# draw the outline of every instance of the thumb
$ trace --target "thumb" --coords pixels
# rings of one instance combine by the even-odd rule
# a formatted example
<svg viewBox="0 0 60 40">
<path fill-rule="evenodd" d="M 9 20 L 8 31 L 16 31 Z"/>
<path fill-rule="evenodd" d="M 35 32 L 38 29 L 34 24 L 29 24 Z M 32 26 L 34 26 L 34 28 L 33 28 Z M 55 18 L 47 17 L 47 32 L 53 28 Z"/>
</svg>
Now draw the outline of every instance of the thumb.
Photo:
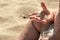
<svg viewBox="0 0 60 40">
<path fill-rule="evenodd" d="M 44 2 L 41 2 L 41 6 L 43 10 L 46 14 L 50 14 L 49 9 L 48 11 L 47 7 Z"/>
</svg>

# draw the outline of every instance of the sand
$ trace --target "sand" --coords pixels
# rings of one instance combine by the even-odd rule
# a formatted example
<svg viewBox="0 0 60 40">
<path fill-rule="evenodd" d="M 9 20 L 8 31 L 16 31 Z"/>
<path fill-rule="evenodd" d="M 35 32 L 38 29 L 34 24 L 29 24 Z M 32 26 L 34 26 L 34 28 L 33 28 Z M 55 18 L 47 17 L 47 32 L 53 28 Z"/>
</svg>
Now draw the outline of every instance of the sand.
<svg viewBox="0 0 60 40">
<path fill-rule="evenodd" d="M 19 35 L 20 35 L 20 33 L 23 29 L 27 23 L 29 19 L 28 18 L 28 14 L 32 12 L 39 11 L 41 11 L 42 8 L 41 8 L 40 4 L 43 0 L 0 0 L 0 40 L 17 40 Z M 50 10 L 53 10 L 59 7 L 58 6 L 59 4 L 57 3 L 59 3 L 58 0 L 53 1 L 55 0 L 51 1 L 53 0 L 48 1 L 50 0 L 45 0 L 44 1 Z M 22 17 L 27 17 L 25 19 Z"/>
</svg>

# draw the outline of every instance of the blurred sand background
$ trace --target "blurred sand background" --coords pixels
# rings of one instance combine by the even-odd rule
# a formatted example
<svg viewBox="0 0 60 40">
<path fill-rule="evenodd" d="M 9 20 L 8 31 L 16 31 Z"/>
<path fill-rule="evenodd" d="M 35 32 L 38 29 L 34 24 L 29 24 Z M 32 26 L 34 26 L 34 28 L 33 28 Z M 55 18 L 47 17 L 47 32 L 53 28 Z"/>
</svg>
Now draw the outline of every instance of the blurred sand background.
<svg viewBox="0 0 60 40">
<path fill-rule="evenodd" d="M 27 23 L 29 19 L 28 20 L 28 16 L 27 15 L 32 12 L 38 11 L 42 9 L 40 5 L 41 2 L 44 1 L 49 9 L 50 10 L 56 10 L 54 9 L 58 8 L 59 4 L 59 0 L 0 0 L 0 40 L 17 40 L 18 36 L 19 34 L 20 36 L 20 33 L 23 29 L 24 27 Z M 27 18 L 24 19 L 23 17 L 27 17 Z"/>
</svg>

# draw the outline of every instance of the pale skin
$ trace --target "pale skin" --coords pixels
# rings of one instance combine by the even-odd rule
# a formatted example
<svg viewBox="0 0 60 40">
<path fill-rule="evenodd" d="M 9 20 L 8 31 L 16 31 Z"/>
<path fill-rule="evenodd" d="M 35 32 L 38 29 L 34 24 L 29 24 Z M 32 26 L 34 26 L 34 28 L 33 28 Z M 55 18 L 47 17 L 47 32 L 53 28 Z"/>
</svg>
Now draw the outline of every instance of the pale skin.
<svg viewBox="0 0 60 40">
<path fill-rule="evenodd" d="M 55 29 L 55 34 L 53 36 L 46 40 L 60 40 L 60 35 L 59 34 L 60 34 L 60 31 L 59 31 L 60 29 L 59 28 L 60 28 L 60 25 L 59 24 L 60 24 L 60 21 L 59 21 L 60 20 L 59 17 L 60 17 L 60 14 L 58 12 L 57 15 L 56 14 L 49 11 L 46 6 L 45 3 L 42 2 L 41 4 L 41 6 L 43 10 L 42 11 L 46 13 L 46 15 L 48 15 L 47 20 L 44 19 L 42 20 L 42 19 L 40 19 L 40 17 L 37 17 L 37 15 L 35 13 L 29 14 L 29 17 L 30 17 L 30 21 L 28 22 L 27 26 L 24 28 L 24 30 L 21 32 L 21 35 L 20 35 L 19 40 L 38 40 L 39 37 L 41 32 L 41 33 L 48 28 L 47 27 L 44 28 L 42 27 L 41 22 L 44 25 L 44 24 L 46 25 L 47 23 L 51 21 L 54 21 L 54 29 Z M 47 21 L 48 20 L 48 21 Z"/>
</svg>

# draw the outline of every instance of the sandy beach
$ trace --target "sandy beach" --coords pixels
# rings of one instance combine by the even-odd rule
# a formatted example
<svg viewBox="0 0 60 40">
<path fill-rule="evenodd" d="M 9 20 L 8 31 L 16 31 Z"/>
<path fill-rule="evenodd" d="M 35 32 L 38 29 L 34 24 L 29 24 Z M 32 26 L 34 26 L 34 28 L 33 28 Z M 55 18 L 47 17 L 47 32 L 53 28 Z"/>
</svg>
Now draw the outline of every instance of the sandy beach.
<svg viewBox="0 0 60 40">
<path fill-rule="evenodd" d="M 41 8 L 40 4 L 43 0 L 0 0 L 0 40 L 18 40 L 18 35 L 19 37 L 20 33 L 23 29 L 29 20 L 28 15 L 30 13 L 37 11 L 41 11 L 42 8 Z M 45 2 L 47 6 L 49 9 L 50 10 L 52 11 L 59 7 L 59 0 L 52 0 L 54 1 L 50 0 L 51 1 L 47 0 L 44 0 L 44 2 Z M 23 18 L 26 17 L 25 19 Z"/>
</svg>

